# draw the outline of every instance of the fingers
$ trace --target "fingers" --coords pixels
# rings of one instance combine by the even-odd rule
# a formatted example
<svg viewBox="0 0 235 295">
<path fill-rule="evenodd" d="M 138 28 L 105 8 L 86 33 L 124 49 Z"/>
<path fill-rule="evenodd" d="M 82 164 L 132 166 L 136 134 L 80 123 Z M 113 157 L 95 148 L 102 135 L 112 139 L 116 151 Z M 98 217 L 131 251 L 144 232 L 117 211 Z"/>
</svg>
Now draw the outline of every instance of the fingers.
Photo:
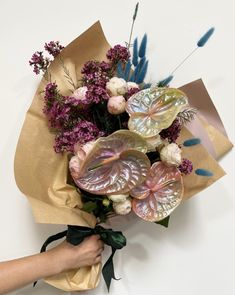
<svg viewBox="0 0 235 295">
<path fill-rule="evenodd" d="M 96 257 L 94 261 L 94 264 L 100 263 L 102 260 L 102 256 L 100 255 Z"/>
</svg>

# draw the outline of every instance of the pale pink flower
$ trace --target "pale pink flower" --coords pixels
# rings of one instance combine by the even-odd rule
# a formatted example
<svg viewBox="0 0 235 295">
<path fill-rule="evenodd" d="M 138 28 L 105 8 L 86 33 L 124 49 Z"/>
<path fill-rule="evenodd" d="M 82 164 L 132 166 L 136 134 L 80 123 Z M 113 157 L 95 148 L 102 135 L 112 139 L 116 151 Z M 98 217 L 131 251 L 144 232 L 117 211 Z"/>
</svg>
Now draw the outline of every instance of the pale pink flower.
<svg viewBox="0 0 235 295">
<path fill-rule="evenodd" d="M 121 78 L 116 77 L 112 77 L 106 84 L 106 89 L 108 92 L 110 96 L 114 96 L 123 95 L 127 92 L 127 84 L 125 80 Z"/>
<path fill-rule="evenodd" d="M 125 112 L 126 102 L 125 98 L 122 96 L 113 96 L 109 98 L 107 106 L 108 110 L 109 113 L 112 114 L 117 115 L 122 113 Z"/>
<path fill-rule="evenodd" d="M 132 209 L 131 198 L 127 198 L 125 201 L 121 202 L 114 202 L 113 204 L 113 208 L 116 214 L 121 215 L 125 215 L 129 213 Z"/>
<path fill-rule="evenodd" d="M 86 98 L 87 87 L 85 86 L 81 87 L 80 87 L 75 90 L 72 95 L 72 97 L 73 97 L 79 100 L 85 100 Z"/>
</svg>

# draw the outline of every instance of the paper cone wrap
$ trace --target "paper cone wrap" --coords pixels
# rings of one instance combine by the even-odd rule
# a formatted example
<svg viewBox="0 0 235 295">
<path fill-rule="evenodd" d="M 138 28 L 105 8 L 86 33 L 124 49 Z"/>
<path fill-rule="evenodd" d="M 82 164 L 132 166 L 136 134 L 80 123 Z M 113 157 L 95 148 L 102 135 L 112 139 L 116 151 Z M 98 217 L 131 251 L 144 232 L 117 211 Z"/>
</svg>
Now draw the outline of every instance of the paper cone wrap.
<svg viewBox="0 0 235 295">
<path fill-rule="evenodd" d="M 43 107 L 43 92 L 47 82 L 43 79 L 38 88 L 26 116 L 17 147 L 15 158 L 15 176 L 17 184 L 20 190 L 30 201 L 36 222 L 40 223 L 74 225 L 93 227 L 96 225 L 96 218 L 80 209 L 82 205 L 80 197 L 75 188 L 67 183 L 68 161 L 66 153 L 62 155 L 54 153 L 54 134 L 49 132 L 47 120 L 42 111 Z M 215 159 L 226 153 L 232 146 L 227 137 L 222 123 L 201 80 L 197 80 L 181 88 L 188 95 L 190 103 L 199 109 L 199 124 L 205 139 L 205 146 L 200 144 L 189 148 L 183 148 L 183 156 L 191 160 L 195 168 L 204 168 L 214 172 L 212 177 L 201 177 L 194 174 L 184 177 L 185 194 L 184 198 L 186 199 L 199 192 L 223 176 L 224 172 Z M 60 54 L 70 72 L 71 76 L 76 80 L 76 73 L 79 74 L 84 63 L 89 60 L 105 60 L 107 51 L 110 47 L 104 36 L 100 23 L 98 21 L 84 33 L 67 46 Z M 58 275 L 46 280 L 49 284 L 66 291 L 85 290 L 95 288 L 99 281 L 101 265 L 85 267 Z M 56 81 L 61 93 L 68 96 L 70 85 L 66 79 L 58 57 L 48 67 L 52 77 L 52 81 Z M 194 136 L 184 127 L 179 142 Z"/>
</svg>

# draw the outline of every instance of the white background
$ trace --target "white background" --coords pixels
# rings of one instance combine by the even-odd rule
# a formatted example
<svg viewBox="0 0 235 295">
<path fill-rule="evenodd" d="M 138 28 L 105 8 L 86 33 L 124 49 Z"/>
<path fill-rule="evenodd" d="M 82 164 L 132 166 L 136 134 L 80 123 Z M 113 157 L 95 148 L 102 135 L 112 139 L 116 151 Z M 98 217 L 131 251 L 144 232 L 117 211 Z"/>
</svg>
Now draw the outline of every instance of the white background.
<svg viewBox="0 0 235 295">
<path fill-rule="evenodd" d="M 11 259 L 36 253 L 47 236 L 60 230 L 62 226 L 41 225 L 35 224 L 28 201 L 20 192 L 15 184 L 13 170 L 14 153 L 26 111 L 30 104 L 40 78 L 34 76 L 28 65 L 28 61 L 34 51 L 42 49 L 45 41 L 60 40 L 65 46 L 96 21 L 100 20 L 107 38 L 112 45 L 128 41 L 129 32 L 135 1 L 119 0 L 82 1 L 78 0 L 62 1 L 0 0 L 0 35 L 1 39 L 0 60 L 1 81 L 0 96 L 0 222 L 0 260 Z M 114 228 L 123 230 L 128 240 L 128 245 L 121 251 L 116 254 L 115 261 L 116 276 L 123 279 L 112 283 L 110 294 L 159 294 L 163 295 L 234 294 L 235 234 L 235 199 L 234 186 L 235 174 L 234 170 L 235 154 L 233 150 L 220 161 L 222 166 L 228 174 L 211 187 L 184 203 L 172 215 L 170 226 L 167 230 L 154 224 L 147 224 L 135 217 L 128 217 L 123 224 L 115 224 Z M 182 0 L 154 1 L 142 0 L 134 32 L 140 38 L 146 31 L 149 37 L 148 54 L 150 60 L 149 81 L 156 81 L 167 76 L 176 65 L 195 45 L 199 37 L 211 26 L 217 27 L 215 34 L 206 47 L 197 52 L 195 56 L 176 73 L 172 86 L 178 87 L 186 83 L 199 78 L 203 79 L 224 123 L 231 140 L 235 143 L 235 96 L 234 92 L 235 44 L 234 38 L 235 16 L 235 0 L 216 1 L 212 0 Z M 59 295 L 66 293 L 40 282 L 35 289 L 30 286 L 11 294 Z M 95 295 L 107 293 L 102 279 L 97 290 L 81 293 Z"/>
</svg>

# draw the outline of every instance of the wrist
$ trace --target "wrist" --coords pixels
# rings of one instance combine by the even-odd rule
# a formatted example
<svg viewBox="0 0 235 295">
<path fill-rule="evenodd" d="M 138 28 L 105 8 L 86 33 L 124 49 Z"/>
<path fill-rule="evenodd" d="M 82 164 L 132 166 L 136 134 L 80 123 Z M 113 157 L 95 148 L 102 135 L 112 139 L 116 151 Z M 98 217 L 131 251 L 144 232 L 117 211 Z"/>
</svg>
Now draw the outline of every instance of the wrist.
<svg viewBox="0 0 235 295">
<path fill-rule="evenodd" d="M 53 260 L 54 268 L 55 275 L 63 272 L 72 269 L 74 265 L 74 261 L 76 254 L 74 250 L 74 246 L 65 241 L 63 243 L 54 248 L 50 250 L 51 252 L 51 258 L 49 258 Z"/>
</svg>

